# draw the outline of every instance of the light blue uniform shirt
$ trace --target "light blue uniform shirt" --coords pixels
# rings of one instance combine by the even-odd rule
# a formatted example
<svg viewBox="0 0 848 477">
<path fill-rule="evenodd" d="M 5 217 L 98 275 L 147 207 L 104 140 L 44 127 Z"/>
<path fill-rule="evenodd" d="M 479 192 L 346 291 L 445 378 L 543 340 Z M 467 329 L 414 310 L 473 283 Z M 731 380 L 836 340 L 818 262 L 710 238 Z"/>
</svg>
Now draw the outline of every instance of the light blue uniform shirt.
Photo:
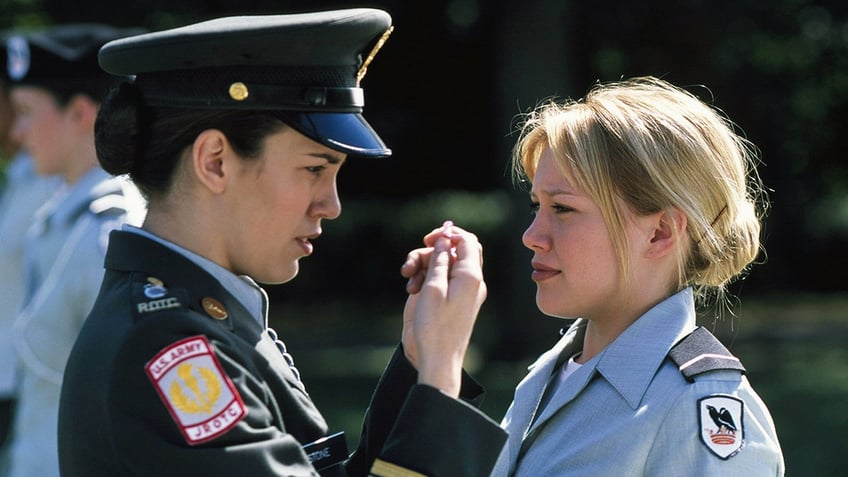
<svg viewBox="0 0 848 477">
<path fill-rule="evenodd" d="M 241 276 L 234 274 L 225 268 L 210 260 L 174 243 L 164 239 L 143 229 L 129 225 L 124 225 L 123 230 L 141 235 L 162 245 L 182 255 L 194 263 L 212 276 L 240 302 L 260 324 L 263 328 L 267 328 L 268 297 L 265 291 L 253 280 L 247 276 Z"/>
<path fill-rule="evenodd" d="M 586 320 L 577 320 L 554 347 L 539 358 L 516 389 L 514 399 L 501 424 L 509 433 L 509 438 L 492 475 L 498 477 L 509 476 L 782 476 L 784 464 L 772 419 L 765 405 L 741 373 L 733 370 L 714 370 L 698 376 L 690 383 L 667 356 L 672 346 L 696 328 L 692 290 L 686 289 L 663 301 L 637 320 L 603 351 L 579 368 L 555 389 L 545 391 L 562 362 L 581 350 Z M 741 401 L 741 412 L 735 411 L 738 429 L 732 439 L 735 452 L 723 457 L 713 451 L 702 436 L 716 426 L 701 410 L 702 403 L 723 404 L 728 399 L 734 403 Z M 545 405 L 539 406 L 543 394 L 547 394 Z"/>
<path fill-rule="evenodd" d="M 5 186 L 0 195 L 0 399 L 8 399 L 14 395 L 16 380 L 16 354 L 13 346 L 12 331 L 15 315 L 22 306 L 26 290 L 24 284 L 23 259 L 25 235 L 31 224 L 36 210 L 59 188 L 61 181 L 58 177 L 40 177 L 36 175 L 32 161 L 25 154 L 20 154 L 7 166 Z"/>
<path fill-rule="evenodd" d="M 109 232 L 129 220 L 140 220 L 144 213 L 144 204 L 137 191 L 126 179 L 113 177 L 96 166 L 71 186 L 64 185 L 36 213 L 33 224 L 26 236 L 24 257 L 27 292 L 24 306 L 14 319 L 13 338 L 20 368 L 18 399 L 9 451 L 11 468 L 8 477 L 58 476 L 57 432 L 59 399 L 64 368 L 76 337 L 98 294 L 104 273 L 104 261 Z"/>
</svg>

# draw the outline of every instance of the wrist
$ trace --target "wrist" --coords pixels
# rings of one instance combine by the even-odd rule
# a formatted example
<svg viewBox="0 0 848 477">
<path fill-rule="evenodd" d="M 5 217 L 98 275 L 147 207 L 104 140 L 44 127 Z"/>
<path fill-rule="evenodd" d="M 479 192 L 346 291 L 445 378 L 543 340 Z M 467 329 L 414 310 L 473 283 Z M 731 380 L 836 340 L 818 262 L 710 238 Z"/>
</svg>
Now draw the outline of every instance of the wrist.
<svg viewBox="0 0 848 477">
<path fill-rule="evenodd" d="M 418 367 L 418 383 L 428 385 L 437 388 L 445 394 L 457 399 L 460 393 L 462 378 L 462 359 L 439 357 L 441 358 L 426 360 L 420 360 Z"/>
</svg>

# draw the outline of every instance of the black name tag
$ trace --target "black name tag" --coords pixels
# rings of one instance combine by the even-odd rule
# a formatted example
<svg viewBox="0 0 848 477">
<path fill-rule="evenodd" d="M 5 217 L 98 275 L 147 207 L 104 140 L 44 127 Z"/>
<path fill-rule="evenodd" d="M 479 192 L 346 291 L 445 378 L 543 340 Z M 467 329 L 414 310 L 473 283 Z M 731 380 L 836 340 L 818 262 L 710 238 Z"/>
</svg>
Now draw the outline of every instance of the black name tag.
<svg viewBox="0 0 848 477">
<path fill-rule="evenodd" d="M 303 448 L 313 466 L 317 470 L 323 475 L 334 475 L 330 471 L 343 463 L 349 456 L 348 449 L 344 432 L 338 432 L 338 433 L 330 435 L 303 446 Z"/>
</svg>

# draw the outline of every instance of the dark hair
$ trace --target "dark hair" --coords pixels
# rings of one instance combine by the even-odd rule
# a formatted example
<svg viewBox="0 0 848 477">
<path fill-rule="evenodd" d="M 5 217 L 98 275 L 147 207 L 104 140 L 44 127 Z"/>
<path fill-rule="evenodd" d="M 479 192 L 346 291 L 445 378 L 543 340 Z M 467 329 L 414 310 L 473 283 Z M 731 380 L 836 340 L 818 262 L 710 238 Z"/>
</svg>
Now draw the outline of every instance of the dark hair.
<svg viewBox="0 0 848 477">
<path fill-rule="evenodd" d="M 93 101 L 100 103 L 106 95 L 116 85 L 116 81 L 113 76 L 112 78 L 106 78 L 64 79 L 58 82 L 46 82 L 43 84 L 35 83 L 32 85 L 41 87 L 50 92 L 55 99 L 58 106 L 63 108 L 68 105 L 71 99 L 80 94 L 87 96 Z"/>
<path fill-rule="evenodd" d="M 170 188 L 176 166 L 183 151 L 193 143 L 198 134 L 207 129 L 216 129 L 222 132 L 239 155 L 246 159 L 255 158 L 262 152 L 263 140 L 269 135 L 279 131 L 284 127 L 284 123 L 273 115 L 261 112 L 209 109 L 185 109 L 148 106 L 134 83 L 124 82 L 110 92 L 101 106 L 95 124 L 95 142 L 97 155 L 103 169 L 114 175 L 128 174 L 144 196 L 148 199 L 163 195 Z"/>
</svg>

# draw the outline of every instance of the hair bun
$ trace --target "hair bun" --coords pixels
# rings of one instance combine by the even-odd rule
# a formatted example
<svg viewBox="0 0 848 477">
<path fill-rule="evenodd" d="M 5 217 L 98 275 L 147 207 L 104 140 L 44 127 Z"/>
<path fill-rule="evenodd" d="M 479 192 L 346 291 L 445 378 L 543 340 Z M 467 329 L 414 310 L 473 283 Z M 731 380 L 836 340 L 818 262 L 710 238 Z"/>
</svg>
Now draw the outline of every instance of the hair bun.
<svg viewBox="0 0 848 477">
<path fill-rule="evenodd" d="M 141 156 L 145 140 L 143 114 L 146 108 L 141 92 L 134 83 L 122 82 L 118 87 L 111 90 L 101 105 L 95 124 L 95 146 L 98 159 L 103 169 L 114 175 L 132 173 L 136 168 L 136 163 Z"/>
</svg>

